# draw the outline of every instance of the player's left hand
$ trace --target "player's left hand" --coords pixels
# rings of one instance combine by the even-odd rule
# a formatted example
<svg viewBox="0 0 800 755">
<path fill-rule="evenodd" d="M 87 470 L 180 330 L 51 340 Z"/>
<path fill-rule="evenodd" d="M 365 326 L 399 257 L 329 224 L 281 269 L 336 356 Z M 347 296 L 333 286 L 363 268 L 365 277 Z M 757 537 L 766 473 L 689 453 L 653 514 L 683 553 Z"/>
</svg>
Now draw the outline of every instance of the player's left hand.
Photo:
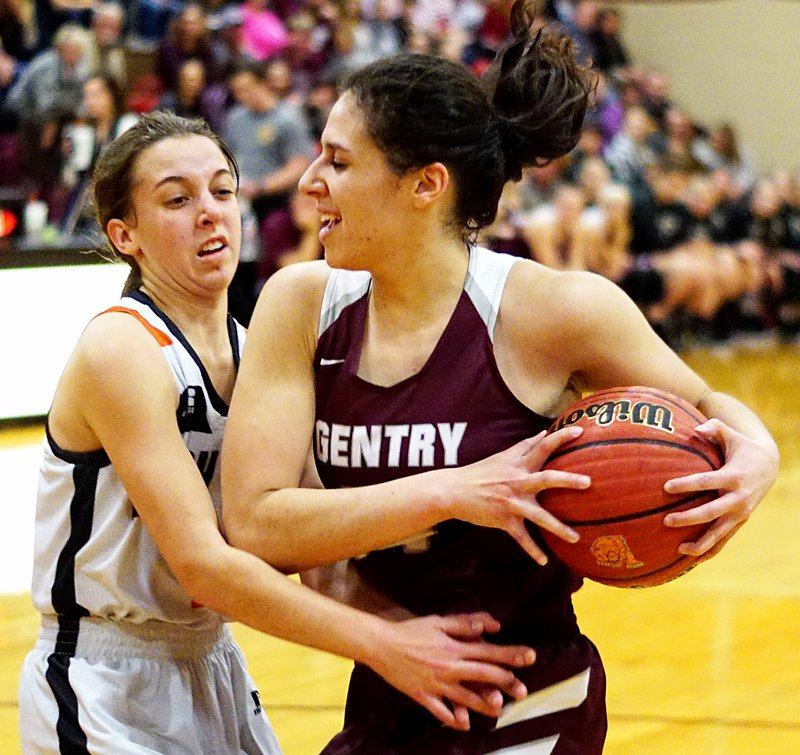
<svg viewBox="0 0 800 755">
<path fill-rule="evenodd" d="M 683 543 L 678 550 L 686 555 L 707 559 L 719 552 L 725 544 L 747 520 L 764 497 L 777 477 L 779 461 L 778 448 L 769 440 L 748 438 L 717 419 L 711 419 L 697 427 L 697 432 L 720 445 L 724 452 L 725 462 L 720 469 L 666 481 L 664 488 L 670 495 L 700 491 L 719 491 L 719 497 L 705 504 L 686 511 L 668 514 L 664 521 L 667 526 L 678 527 L 709 523 L 709 527 L 696 542 Z"/>
</svg>

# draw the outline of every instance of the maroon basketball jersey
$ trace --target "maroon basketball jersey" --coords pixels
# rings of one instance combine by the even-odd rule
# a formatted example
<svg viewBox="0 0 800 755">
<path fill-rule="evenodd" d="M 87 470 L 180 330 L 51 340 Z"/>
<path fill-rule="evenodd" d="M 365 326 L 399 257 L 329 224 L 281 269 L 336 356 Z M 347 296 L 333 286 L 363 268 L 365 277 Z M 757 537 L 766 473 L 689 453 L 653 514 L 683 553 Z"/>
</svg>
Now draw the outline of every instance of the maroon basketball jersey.
<svg viewBox="0 0 800 755">
<path fill-rule="evenodd" d="M 528 409 L 511 392 L 500 375 L 493 353 L 493 330 L 507 275 L 516 258 L 482 249 L 472 249 L 464 290 L 440 339 L 425 365 L 417 374 L 390 387 L 377 386 L 357 377 L 366 319 L 371 276 L 362 272 L 333 270 L 324 297 L 315 365 L 316 395 L 315 460 L 325 487 L 353 487 L 377 483 L 435 468 L 470 464 L 538 433 L 552 421 Z M 500 642 L 572 637 L 577 631 L 570 595 L 581 581 L 553 557 L 545 568 L 536 564 L 507 533 L 450 519 L 423 536 L 400 545 L 366 554 L 354 562 L 364 579 L 416 614 L 488 611 L 504 625 Z M 533 534 L 544 548 L 537 531 Z"/>
</svg>

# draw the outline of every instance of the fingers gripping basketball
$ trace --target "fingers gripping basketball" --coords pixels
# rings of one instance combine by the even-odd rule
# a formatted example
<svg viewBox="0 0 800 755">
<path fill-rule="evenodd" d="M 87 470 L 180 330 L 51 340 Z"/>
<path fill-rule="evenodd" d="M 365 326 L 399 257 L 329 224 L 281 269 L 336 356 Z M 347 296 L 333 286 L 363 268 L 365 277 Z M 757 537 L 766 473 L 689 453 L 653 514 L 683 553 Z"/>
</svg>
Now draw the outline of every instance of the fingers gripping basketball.
<svg viewBox="0 0 800 755">
<path fill-rule="evenodd" d="M 580 541 L 571 545 L 543 530 L 542 535 L 556 555 L 580 575 L 605 584 L 623 587 L 644 587 L 660 584 L 680 576 L 692 567 L 696 559 L 678 553 L 678 544 L 696 539 L 707 526 L 668 528 L 662 523 L 666 514 L 698 506 L 717 497 L 716 490 L 673 495 L 663 491 L 666 480 L 720 468 L 724 455 L 717 444 L 695 432 L 695 428 L 707 419 L 693 406 L 679 397 L 656 389 L 636 386 L 608 389 L 588 396 L 571 406 L 551 425 L 550 432 L 569 425 L 583 426 L 582 435 L 557 449 L 542 468 L 590 475 L 593 484 L 586 490 L 551 488 L 538 494 L 542 506 L 581 534 Z"/>
</svg>

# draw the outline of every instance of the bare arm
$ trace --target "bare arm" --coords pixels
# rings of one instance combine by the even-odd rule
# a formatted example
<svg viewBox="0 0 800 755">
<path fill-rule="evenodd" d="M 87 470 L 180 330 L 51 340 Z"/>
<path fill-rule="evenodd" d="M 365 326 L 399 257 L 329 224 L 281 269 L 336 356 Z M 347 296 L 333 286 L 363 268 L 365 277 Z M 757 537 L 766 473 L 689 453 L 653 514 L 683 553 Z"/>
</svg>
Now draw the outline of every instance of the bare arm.
<svg viewBox="0 0 800 755">
<path fill-rule="evenodd" d="M 682 545 L 685 553 L 713 555 L 742 524 L 766 494 L 778 473 L 778 449 L 763 423 L 736 398 L 714 391 L 655 334 L 639 310 L 623 292 L 602 277 L 586 273 L 537 272 L 528 262 L 516 264 L 500 314 L 496 347 L 519 395 L 539 396 L 546 406 L 563 408 L 576 397 L 576 393 L 616 386 L 647 385 L 677 394 L 699 408 L 711 420 L 699 429 L 719 441 L 725 452 L 725 464 L 721 470 L 668 482 L 668 489 L 674 493 L 698 490 L 720 490 L 720 498 L 690 512 L 668 515 L 666 523 L 673 526 L 686 526 L 702 522 L 714 522 L 700 541 Z M 530 311 L 547 312 L 547 317 L 525 317 Z M 524 355 L 537 354 L 535 364 Z"/>
<path fill-rule="evenodd" d="M 173 379 L 153 339 L 128 315 L 104 315 L 89 325 L 61 380 L 54 405 L 52 431 L 65 447 L 85 449 L 104 447 L 157 547 L 187 594 L 207 607 L 270 634 L 365 663 L 449 726 L 468 728 L 467 708 L 497 716 L 502 700 L 501 691 L 518 698 L 526 692 L 508 667 L 530 665 L 534 657 L 528 648 L 496 646 L 482 641 L 482 633 L 498 631 L 497 622 L 485 613 L 466 616 L 433 617 L 393 623 L 338 603 L 289 579 L 253 555 L 231 547 L 222 537 L 207 488 L 181 437 L 175 417 L 177 398 Z M 474 685 L 489 690 L 484 696 L 474 691 Z M 445 699 L 454 703 L 454 711 L 445 704 Z"/>
<path fill-rule="evenodd" d="M 701 523 L 712 523 L 696 543 L 684 543 L 680 550 L 689 555 L 709 557 L 717 553 L 745 522 L 764 498 L 777 477 L 779 462 L 779 451 L 768 430 L 757 416 L 736 398 L 720 392 L 706 394 L 698 407 L 710 420 L 699 427 L 698 431 L 717 441 L 725 452 L 725 466 L 716 472 L 691 476 L 667 483 L 667 491 L 677 493 L 699 490 L 718 490 L 721 497 L 705 505 L 682 513 L 668 515 L 665 523 L 671 526 L 689 526 Z"/>
<path fill-rule="evenodd" d="M 552 450 L 571 436 L 563 433 L 522 443 L 477 465 L 428 472 L 373 486 L 340 490 L 307 490 L 299 487 L 312 439 L 315 419 L 313 361 L 318 313 L 328 270 L 322 262 L 285 267 L 267 282 L 253 316 L 228 419 L 222 459 L 223 514 L 226 531 L 232 543 L 256 554 L 285 571 L 300 571 L 398 543 L 451 517 L 506 530 L 537 560 L 545 560 L 523 524 L 527 518 L 571 540 L 575 535 L 535 504 L 534 494 L 548 485 L 583 486 L 589 481 L 580 476 L 538 471 Z"/>
</svg>

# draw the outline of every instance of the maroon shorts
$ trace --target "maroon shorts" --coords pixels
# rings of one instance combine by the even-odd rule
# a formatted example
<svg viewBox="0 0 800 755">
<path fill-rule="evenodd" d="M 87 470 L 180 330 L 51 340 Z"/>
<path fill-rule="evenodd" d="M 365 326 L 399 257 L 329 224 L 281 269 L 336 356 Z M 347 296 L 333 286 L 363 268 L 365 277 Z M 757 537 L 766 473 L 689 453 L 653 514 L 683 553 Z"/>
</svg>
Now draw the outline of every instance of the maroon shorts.
<svg viewBox="0 0 800 755">
<path fill-rule="evenodd" d="M 605 674 L 598 651 L 588 639 L 582 636 L 572 641 L 556 645 L 536 646 L 537 660 L 533 666 L 517 672 L 517 676 L 526 684 L 529 694 L 525 700 L 507 705 L 499 719 L 491 719 L 472 713 L 470 732 L 458 732 L 442 725 L 424 709 L 393 688 L 366 667 L 356 664 L 350 681 L 343 729 L 323 750 L 323 755 L 486 755 L 533 742 L 539 743 L 538 752 L 554 755 L 601 755 L 607 728 L 605 700 Z"/>
</svg>

